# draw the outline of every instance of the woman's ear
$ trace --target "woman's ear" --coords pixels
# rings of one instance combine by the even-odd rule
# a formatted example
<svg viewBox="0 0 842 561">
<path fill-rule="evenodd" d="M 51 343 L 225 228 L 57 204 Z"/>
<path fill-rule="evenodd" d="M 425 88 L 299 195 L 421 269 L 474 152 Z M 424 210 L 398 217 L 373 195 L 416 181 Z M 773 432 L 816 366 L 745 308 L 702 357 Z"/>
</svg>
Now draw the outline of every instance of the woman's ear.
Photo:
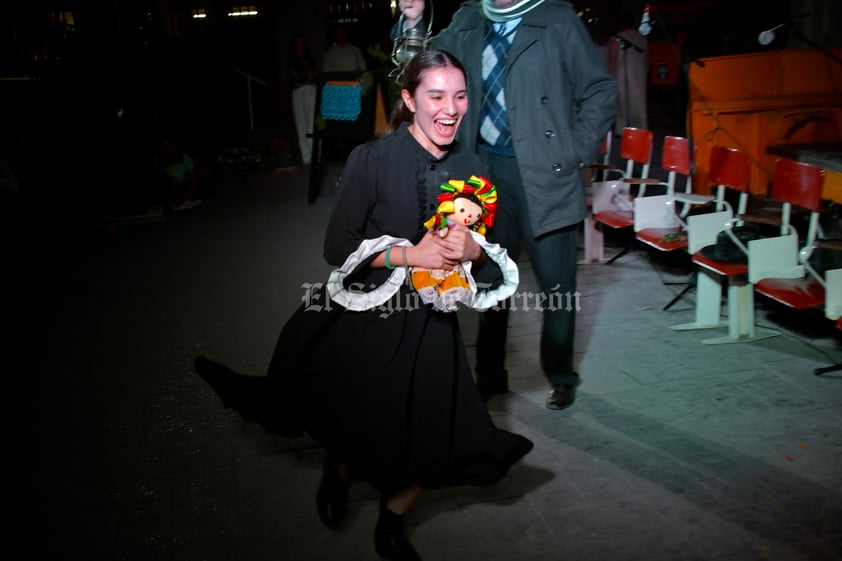
<svg viewBox="0 0 842 561">
<path fill-rule="evenodd" d="M 407 89 L 402 89 L 401 92 L 402 99 L 405 105 L 409 110 L 413 115 L 416 111 L 415 101 L 410 93 Z"/>
</svg>

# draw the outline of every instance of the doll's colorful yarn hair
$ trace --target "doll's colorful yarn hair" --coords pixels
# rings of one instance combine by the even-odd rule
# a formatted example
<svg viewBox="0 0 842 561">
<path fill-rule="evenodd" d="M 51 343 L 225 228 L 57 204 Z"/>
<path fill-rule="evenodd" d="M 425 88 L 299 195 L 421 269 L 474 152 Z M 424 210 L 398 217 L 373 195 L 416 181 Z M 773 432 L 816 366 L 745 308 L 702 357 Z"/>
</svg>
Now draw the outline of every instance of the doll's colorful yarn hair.
<svg viewBox="0 0 842 561">
<path fill-rule="evenodd" d="M 448 223 L 445 216 L 455 211 L 455 200 L 461 197 L 466 197 L 479 204 L 482 210 L 481 218 L 470 228 L 480 234 L 485 236 L 486 229 L 493 226 L 497 205 L 497 195 L 495 186 L 486 178 L 473 175 L 467 181 L 451 179 L 445 184 L 439 185 L 442 192 L 438 197 L 439 203 L 436 214 L 424 224 L 429 229 L 438 229 L 446 227 Z"/>
</svg>

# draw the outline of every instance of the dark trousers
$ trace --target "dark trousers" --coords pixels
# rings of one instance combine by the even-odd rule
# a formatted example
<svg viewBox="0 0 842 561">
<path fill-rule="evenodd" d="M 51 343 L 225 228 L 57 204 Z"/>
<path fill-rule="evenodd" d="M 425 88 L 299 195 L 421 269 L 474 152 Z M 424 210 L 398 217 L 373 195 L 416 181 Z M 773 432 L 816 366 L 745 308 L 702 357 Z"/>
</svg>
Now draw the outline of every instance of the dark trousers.
<svg viewBox="0 0 842 561">
<path fill-rule="evenodd" d="M 541 366 L 550 384 L 577 384 L 580 378 L 573 365 L 576 311 L 580 303 L 576 289 L 577 257 L 577 225 L 569 226 L 535 237 L 529 218 L 528 208 L 515 158 L 491 154 L 481 150 L 480 153 L 488 166 L 490 177 L 498 190 L 499 204 L 494 225 L 489 231 L 488 239 L 506 248 L 511 258 L 517 262 L 522 249 L 526 251 L 532 264 L 540 293 L 536 295 L 525 295 L 521 289 L 500 307 L 480 314 L 477 344 L 477 379 L 491 386 L 506 385 L 505 348 L 509 315 L 523 310 L 525 306 L 542 308 L 542 327 L 540 347 Z"/>
</svg>

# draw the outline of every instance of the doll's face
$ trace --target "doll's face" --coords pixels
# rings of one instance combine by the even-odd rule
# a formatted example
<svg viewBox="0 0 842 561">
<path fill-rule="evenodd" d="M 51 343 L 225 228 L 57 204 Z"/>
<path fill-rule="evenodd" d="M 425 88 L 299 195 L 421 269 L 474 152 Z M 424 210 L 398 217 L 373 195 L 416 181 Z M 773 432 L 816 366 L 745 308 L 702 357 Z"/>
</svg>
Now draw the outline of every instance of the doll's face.
<svg viewBox="0 0 842 561">
<path fill-rule="evenodd" d="M 454 201 L 454 211 L 446 216 L 448 222 L 452 223 L 461 224 L 470 227 L 480 220 L 482 209 L 480 205 L 471 199 L 466 197 L 457 197 Z"/>
</svg>

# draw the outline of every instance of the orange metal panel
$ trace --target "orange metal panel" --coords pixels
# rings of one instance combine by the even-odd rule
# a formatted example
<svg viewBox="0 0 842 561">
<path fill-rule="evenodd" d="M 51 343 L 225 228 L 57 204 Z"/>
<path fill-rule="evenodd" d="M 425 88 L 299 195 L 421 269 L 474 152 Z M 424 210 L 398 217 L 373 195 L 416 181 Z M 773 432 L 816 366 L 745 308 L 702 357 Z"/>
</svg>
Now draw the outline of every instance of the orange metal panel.
<svg viewBox="0 0 842 561">
<path fill-rule="evenodd" d="M 697 146 L 694 188 L 706 193 L 709 189 L 708 167 L 710 150 L 713 145 L 736 148 L 750 154 L 752 161 L 750 189 L 752 193 L 767 193 L 771 183 L 775 157 L 766 153 L 766 146 L 789 143 L 834 142 L 842 139 L 842 67 L 817 49 L 777 51 L 701 59 L 704 66 L 692 64 L 689 74 L 689 103 L 687 115 L 687 125 Z M 842 56 L 842 48 L 829 50 L 837 57 Z"/>
<path fill-rule="evenodd" d="M 842 204 L 842 173 L 829 171 L 825 177 L 825 182 L 822 194 L 823 199 L 833 201 Z"/>
</svg>

